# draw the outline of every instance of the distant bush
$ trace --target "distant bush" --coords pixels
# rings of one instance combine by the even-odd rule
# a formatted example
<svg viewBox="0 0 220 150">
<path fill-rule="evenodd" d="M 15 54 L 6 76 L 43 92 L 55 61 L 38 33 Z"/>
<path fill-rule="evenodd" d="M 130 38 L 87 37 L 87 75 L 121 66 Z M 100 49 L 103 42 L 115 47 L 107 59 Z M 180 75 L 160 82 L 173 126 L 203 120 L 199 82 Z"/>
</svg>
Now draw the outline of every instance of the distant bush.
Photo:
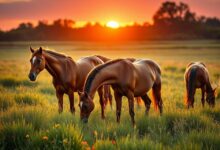
<svg viewBox="0 0 220 150">
<path fill-rule="evenodd" d="M 174 72 L 177 71 L 177 67 L 173 66 L 168 66 L 163 69 L 166 71 Z"/>
</svg>

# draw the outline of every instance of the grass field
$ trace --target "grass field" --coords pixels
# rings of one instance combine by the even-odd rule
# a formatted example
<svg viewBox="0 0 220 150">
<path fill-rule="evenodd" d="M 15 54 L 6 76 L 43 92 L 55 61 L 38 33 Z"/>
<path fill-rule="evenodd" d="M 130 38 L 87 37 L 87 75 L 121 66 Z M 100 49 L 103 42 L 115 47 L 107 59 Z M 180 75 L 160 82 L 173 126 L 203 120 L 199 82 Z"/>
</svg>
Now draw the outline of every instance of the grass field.
<svg viewBox="0 0 220 150">
<path fill-rule="evenodd" d="M 204 109 L 201 105 L 201 92 L 197 89 L 195 108 L 188 110 L 185 108 L 183 99 L 185 91 L 184 84 L 183 75 L 187 64 L 192 61 L 203 61 L 207 66 L 210 72 L 211 81 L 220 84 L 220 41 L 156 41 L 152 42 L 147 42 L 102 43 L 70 42 L 8 42 L 0 43 L 0 145 L 0 149 L 91 149 L 104 149 L 108 150 L 113 149 L 183 149 L 220 149 L 220 89 L 217 90 L 216 106 L 213 110 L 206 105 Z M 76 113 L 74 117 L 69 111 L 69 102 L 66 95 L 64 99 L 64 112 L 59 115 L 55 91 L 52 85 L 52 80 L 50 75 L 45 71 L 42 72 L 34 83 L 29 81 L 28 76 L 30 65 L 29 61 L 30 57 L 29 45 L 35 48 L 41 46 L 67 54 L 76 60 L 83 56 L 98 54 L 113 58 L 124 57 L 149 58 L 156 61 L 161 65 L 162 71 L 162 95 L 164 106 L 164 112 L 162 116 L 151 107 L 150 114 L 146 117 L 144 112 L 145 108 L 143 103 L 139 109 L 135 103 L 135 110 L 136 128 L 132 127 L 128 110 L 128 101 L 124 97 L 121 119 L 121 123 L 117 125 L 115 114 L 115 104 L 113 100 L 113 110 L 107 105 L 106 114 L 106 120 L 101 120 L 100 108 L 97 95 L 94 100 L 96 104 L 95 108 L 90 117 L 89 123 L 85 125 L 81 123 L 79 118 L 78 97 L 75 93 L 75 101 Z"/>
</svg>

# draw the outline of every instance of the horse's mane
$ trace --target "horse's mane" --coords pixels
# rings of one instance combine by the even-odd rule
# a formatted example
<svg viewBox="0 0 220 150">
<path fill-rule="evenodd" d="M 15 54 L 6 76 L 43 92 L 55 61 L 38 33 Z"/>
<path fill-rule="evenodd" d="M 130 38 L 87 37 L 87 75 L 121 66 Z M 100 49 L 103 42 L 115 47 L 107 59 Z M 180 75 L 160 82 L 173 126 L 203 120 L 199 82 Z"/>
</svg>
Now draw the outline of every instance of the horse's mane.
<svg viewBox="0 0 220 150">
<path fill-rule="evenodd" d="M 44 50 L 44 52 L 48 53 L 55 56 L 60 57 L 66 58 L 69 57 L 70 59 L 70 57 L 64 54 L 56 52 L 57 51 L 48 50 Z"/>
<path fill-rule="evenodd" d="M 117 59 L 115 60 L 109 61 L 106 63 L 102 65 L 100 65 L 95 68 L 90 72 L 88 76 L 85 84 L 84 91 L 88 93 L 91 87 L 93 81 L 97 74 L 104 68 L 108 66 L 123 60 L 125 59 Z"/>
</svg>

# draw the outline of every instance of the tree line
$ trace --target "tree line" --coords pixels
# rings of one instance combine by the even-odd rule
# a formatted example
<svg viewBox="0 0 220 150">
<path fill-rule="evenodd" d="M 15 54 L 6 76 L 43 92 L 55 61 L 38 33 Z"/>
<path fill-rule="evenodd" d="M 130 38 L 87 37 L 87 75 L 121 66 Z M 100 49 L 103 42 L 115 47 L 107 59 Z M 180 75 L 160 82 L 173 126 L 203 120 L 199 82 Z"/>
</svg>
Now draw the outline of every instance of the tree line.
<svg viewBox="0 0 220 150">
<path fill-rule="evenodd" d="M 79 28 L 75 27 L 76 22 L 72 20 L 68 19 L 60 19 L 56 20 L 51 24 L 49 24 L 45 21 L 39 21 L 37 26 L 35 26 L 31 23 L 22 23 L 16 28 L 9 31 L 0 31 L 0 41 L 4 41 L 43 40 L 92 40 L 96 41 L 123 40 L 156 40 L 191 39 L 220 39 L 220 21 L 218 18 L 214 17 L 197 16 L 196 13 L 191 11 L 188 5 L 182 2 L 178 3 L 170 1 L 167 1 L 162 3 L 161 7 L 159 8 L 153 16 L 153 24 L 146 23 L 140 24 L 134 23 L 133 25 L 117 28 L 119 29 L 112 29 L 108 27 L 102 25 L 98 22 L 94 24 L 88 23 L 84 26 Z"/>
</svg>

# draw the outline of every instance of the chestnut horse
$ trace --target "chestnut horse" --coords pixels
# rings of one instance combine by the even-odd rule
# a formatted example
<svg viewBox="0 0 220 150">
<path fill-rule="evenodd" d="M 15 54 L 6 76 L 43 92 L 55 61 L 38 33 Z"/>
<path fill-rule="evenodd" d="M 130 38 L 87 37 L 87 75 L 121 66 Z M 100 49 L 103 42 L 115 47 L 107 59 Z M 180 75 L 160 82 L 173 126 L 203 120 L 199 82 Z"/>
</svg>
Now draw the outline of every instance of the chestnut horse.
<svg viewBox="0 0 220 150">
<path fill-rule="evenodd" d="M 158 64 L 151 60 L 139 60 L 132 62 L 126 59 L 117 59 L 98 66 L 91 71 L 87 77 L 84 87 L 83 92 L 80 96 L 80 117 L 83 122 L 87 122 L 90 115 L 94 108 L 94 104 L 93 99 L 96 91 L 99 87 L 103 85 L 108 84 L 112 85 L 116 102 L 116 112 L 117 122 L 120 122 L 121 109 L 122 101 L 122 96 L 126 96 L 128 98 L 129 106 L 129 111 L 133 125 L 135 125 L 134 114 L 135 116 L 134 109 L 134 97 L 141 97 L 145 103 L 146 109 L 147 114 L 150 108 L 151 101 L 147 94 L 147 93 L 152 87 L 152 91 L 154 99 L 154 104 L 156 109 L 159 108 L 161 114 L 162 112 L 161 85 L 161 73 L 160 68 Z"/>
<path fill-rule="evenodd" d="M 209 105 L 213 107 L 214 107 L 215 103 L 215 94 L 214 94 L 216 89 L 213 89 L 210 82 L 209 78 L 209 74 L 207 69 L 204 63 L 198 62 L 193 62 L 188 65 L 186 69 L 185 74 L 186 92 L 186 103 L 188 108 L 192 107 L 193 109 L 194 105 L 194 96 L 197 88 L 200 88 L 202 93 L 202 96 L 201 100 L 203 108 L 205 104 L 205 92 L 206 94 L 206 100 Z"/>
<path fill-rule="evenodd" d="M 58 110 L 60 114 L 63 110 L 63 95 L 66 94 L 69 96 L 70 107 L 70 111 L 73 113 L 75 112 L 74 101 L 74 92 L 78 92 L 83 90 L 83 86 L 86 79 L 87 75 L 94 67 L 98 65 L 103 64 L 102 60 L 95 56 L 87 57 L 82 58 L 76 62 L 70 57 L 60 54 L 56 52 L 47 50 L 43 50 L 41 47 L 37 50 L 35 50 L 30 47 L 31 53 L 32 51 L 32 56 L 30 60 L 31 64 L 31 68 L 30 70 L 29 77 L 31 81 L 35 81 L 37 77 L 37 76 L 42 70 L 46 69 L 53 78 L 53 84 L 56 90 L 56 95 L 58 99 Z M 103 91 L 101 86 L 98 90 L 98 92 L 102 109 L 104 109 L 103 101 Z"/>
<path fill-rule="evenodd" d="M 103 87 L 105 88 L 104 96 L 104 101 L 106 107 L 107 104 L 109 100 L 109 102 L 112 109 L 112 96 L 111 92 L 110 87 L 111 86 L 107 85 Z M 99 58 L 105 63 L 109 61 L 111 61 L 111 59 L 103 56 L 98 55 L 94 55 L 97 56 Z M 141 104 L 141 97 L 136 97 L 136 100 L 137 102 L 139 108 Z M 132 62 L 133 62 L 137 59 L 133 58 L 125 58 L 128 60 Z"/>
</svg>

